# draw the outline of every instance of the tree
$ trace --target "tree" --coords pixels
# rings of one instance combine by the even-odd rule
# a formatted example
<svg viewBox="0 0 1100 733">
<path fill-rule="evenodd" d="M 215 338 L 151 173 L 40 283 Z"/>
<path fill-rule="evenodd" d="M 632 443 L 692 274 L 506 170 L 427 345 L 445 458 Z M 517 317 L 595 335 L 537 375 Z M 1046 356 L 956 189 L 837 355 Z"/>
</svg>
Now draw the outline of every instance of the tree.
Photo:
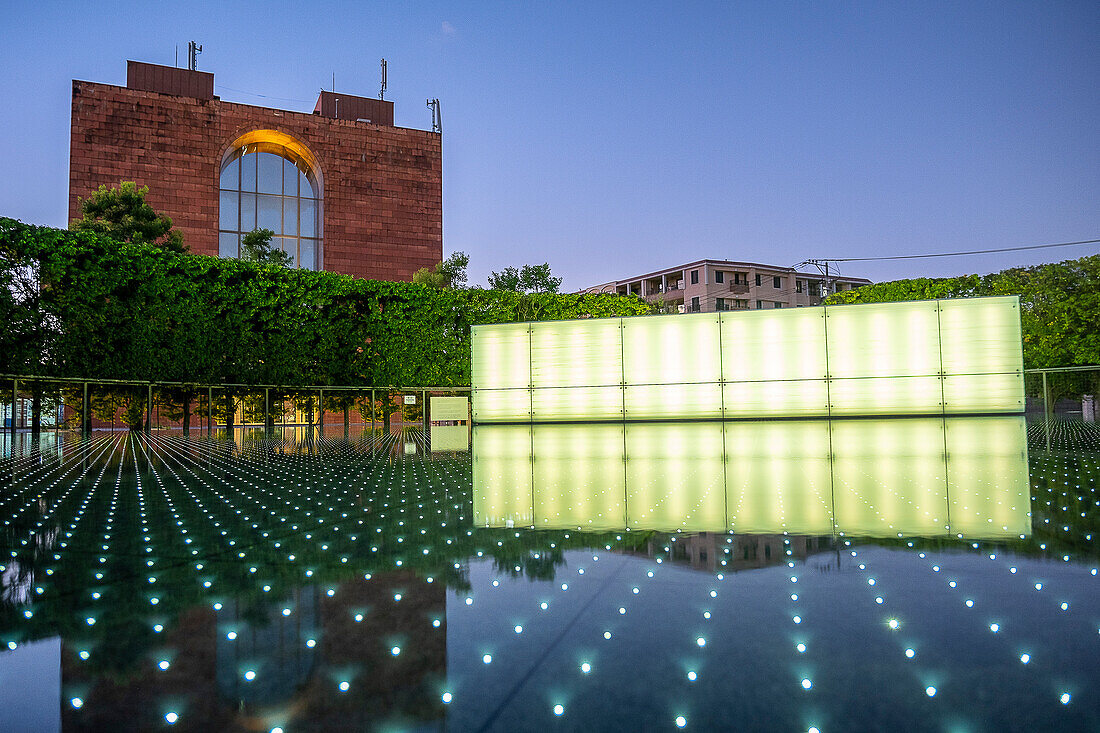
<svg viewBox="0 0 1100 733">
<path fill-rule="evenodd" d="M 422 268 L 415 273 L 412 282 L 438 289 L 459 288 L 465 286 L 468 280 L 466 271 L 469 261 L 469 256 L 462 252 L 456 252 L 433 268 Z"/>
<path fill-rule="evenodd" d="M 498 273 L 493 270 L 488 277 L 488 282 L 490 289 L 494 290 L 509 291 L 513 291 L 517 292 L 521 291 L 520 284 L 520 274 L 516 267 L 507 267 Z"/>
<path fill-rule="evenodd" d="M 274 265 L 282 267 L 290 267 L 293 263 L 293 258 L 287 253 L 279 249 L 273 248 L 271 242 L 274 233 L 271 229 L 259 228 L 244 235 L 241 241 L 241 259 L 247 261 L 265 265 Z"/>
<path fill-rule="evenodd" d="M 446 278 L 448 288 L 460 288 L 465 286 L 468 281 L 466 269 L 469 263 L 469 256 L 463 252 L 457 251 L 450 256 L 437 266 L 436 270 Z"/>
<path fill-rule="evenodd" d="M 413 283 L 436 289 L 444 289 L 446 286 L 446 278 L 438 269 L 440 265 L 437 264 L 435 268 L 421 268 L 414 273 L 412 280 Z"/>
<path fill-rule="evenodd" d="M 157 213 L 145 200 L 149 190 L 146 185 L 138 189 L 135 183 L 123 181 L 118 188 L 101 185 L 98 190 L 86 199 L 80 199 L 81 218 L 73 221 L 70 226 L 71 230 L 93 232 L 106 235 L 118 241 L 140 244 L 153 244 L 175 252 L 187 252 L 181 233 L 172 229 L 172 220 L 166 215 Z"/>
<path fill-rule="evenodd" d="M 500 290 L 520 292 L 557 293 L 563 278 L 553 277 L 548 262 L 540 265 L 525 265 L 518 270 L 514 267 L 508 267 L 500 272 L 491 272 L 488 279 L 490 288 L 494 290 Z"/>
</svg>

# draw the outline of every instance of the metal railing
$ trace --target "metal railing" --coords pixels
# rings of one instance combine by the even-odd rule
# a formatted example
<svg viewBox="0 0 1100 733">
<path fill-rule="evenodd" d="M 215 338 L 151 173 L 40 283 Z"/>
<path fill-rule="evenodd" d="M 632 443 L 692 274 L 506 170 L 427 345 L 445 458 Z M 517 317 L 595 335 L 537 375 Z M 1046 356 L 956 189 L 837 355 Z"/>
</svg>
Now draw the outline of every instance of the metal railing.
<svg viewBox="0 0 1100 733">
<path fill-rule="evenodd" d="M 1025 412 L 1031 426 L 1031 445 L 1049 450 L 1094 451 L 1100 446 L 1100 365 L 1025 369 Z"/>
<path fill-rule="evenodd" d="M 215 424 L 214 412 L 221 411 L 214 398 L 254 399 L 257 403 L 262 394 L 263 425 L 271 425 L 272 396 L 277 400 L 317 398 L 319 426 L 324 425 L 324 398 L 326 393 L 350 393 L 364 400 L 369 396 L 371 408 L 371 425 L 375 424 L 375 409 L 380 395 L 388 401 L 392 412 L 398 412 L 402 406 L 391 403 L 395 396 L 420 395 L 424 423 L 428 423 L 427 397 L 433 394 L 469 394 L 472 388 L 468 385 L 427 386 L 327 385 L 216 383 L 104 379 L 0 374 L 0 382 L 10 382 L 10 389 L 0 390 L 0 405 L 11 405 L 21 409 L 3 408 L 1 425 L 14 433 L 17 429 L 33 427 L 33 409 L 28 403 L 38 399 L 38 415 L 42 414 L 43 402 L 48 414 L 53 400 L 44 400 L 43 395 L 57 396 L 63 389 L 76 390 L 79 404 L 79 424 L 85 432 L 90 424 L 90 397 L 97 388 L 106 392 L 144 389 L 146 430 L 151 425 L 156 396 L 161 396 L 161 405 L 179 404 L 179 391 L 190 394 L 211 432 Z M 1100 425 L 1100 365 L 1024 369 L 1025 413 L 1032 419 L 1040 418 L 1047 423 L 1068 420 Z M 177 401 L 169 403 L 162 393 L 169 390 L 177 392 Z M 61 424 L 41 426 L 50 429 L 65 429 L 64 420 Z M 20 393 L 33 396 L 20 405 Z M 242 420 L 241 424 L 257 424 Z"/>
<path fill-rule="evenodd" d="M 419 409 L 425 429 L 431 420 L 427 401 L 430 395 L 451 395 L 471 392 L 469 385 L 423 386 L 317 385 L 216 383 L 106 379 L 0 374 L 0 380 L 10 382 L 11 388 L 0 393 L 0 405 L 11 406 L 1 411 L 3 426 L 14 434 L 19 429 L 68 429 L 63 419 L 51 425 L 40 425 L 43 403 L 64 403 L 53 399 L 64 389 L 77 390 L 79 405 L 79 427 L 87 435 L 91 425 L 91 399 L 97 387 L 106 392 L 129 391 L 131 399 L 139 396 L 138 390 L 144 389 L 144 430 L 151 430 L 154 409 L 161 406 L 178 405 L 180 400 L 165 400 L 164 391 L 183 392 L 188 405 L 195 404 L 198 417 L 205 417 L 207 431 L 212 433 L 216 424 L 215 413 L 221 409 L 214 399 L 239 399 L 263 397 L 262 425 L 272 426 L 272 396 L 284 406 L 287 399 L 297 402 L 306 399 L 311 414 L 314 394 L 317 400 L 318 428 L 324 429 L 324 401 L 326 393 L 350 393 L 357 397 L 347 407 L 355 406 L 369 395 L 372 428 L 376 422 L 376 407 L 381 394 L 389 409 L 382 408 L 387 423 L 390 415 L 401 411 L 405 405 L 393 403 L 394 398 L 407 395 L 420 395 Z M 242 420 L 241 425 L 261 423 Z M 226 424 L 236 423 L 236 419 L 222 421 Z M 156 403 L 155 397 L 161 397 L 160 405 Z M 30 397 L 20 398 L 21 393 Z"/>
</svg>

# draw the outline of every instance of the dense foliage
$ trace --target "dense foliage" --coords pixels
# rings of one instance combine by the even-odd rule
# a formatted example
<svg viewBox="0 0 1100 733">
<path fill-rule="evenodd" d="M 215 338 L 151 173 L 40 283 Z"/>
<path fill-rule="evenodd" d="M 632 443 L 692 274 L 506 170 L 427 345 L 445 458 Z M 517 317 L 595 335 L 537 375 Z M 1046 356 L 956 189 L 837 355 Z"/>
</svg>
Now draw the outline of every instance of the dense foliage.
<svg viewBox="0 0 1100 733">
<path fill-rule="evenodd" d="M 919 278 L 880 283 L 831 295 L 826 304 L 869 303 L 979 296 L 1016 295 L 1020 296 L 1024 362 L 1026 368 L 1034 368 L 1100 364 L 1100 254 L 1073 260 L 1022 268 L 1014 268 L 986 275 L 972 275 L 949 278 Z"/>
<path fill-rule="evenodd" d="M 86 199 L 80 199 L 81 217 L 72 222 L 70 228 L 79 231 L 88 231 L 106 235 L 123 242 L 155 244 L 174 251 L 183 252 L 186 248 L 181 234 L 172 228 L 172 220 L 166 215 L 156 212 L 145 200 L 149 188 L 145 186 L 138 188 L 134 182 L 122 182 L 119 187 L 109 187 L 102 185 Z"/>
<path fill-rule="evenodd" d="M 17 296 L 6 286 L 0 300 L 0 373 L 205 383 L 304 385 L 438 386 L 470 384 L 470 325 L 481 323 L 633 315 L 649 312 L 647 304 L 635 296 L 534 294 L 473 289 L 440 289 L 411 283 L 362 280 L 329 272 L 312 272 L 238 260 L 185 254 L 146 243 L 123 243 L 99 234 L 32 226 L 0 218 L 0 280 L 9 284 L 28 277 L 40 283 L 33 298 Z"/>
</svg>

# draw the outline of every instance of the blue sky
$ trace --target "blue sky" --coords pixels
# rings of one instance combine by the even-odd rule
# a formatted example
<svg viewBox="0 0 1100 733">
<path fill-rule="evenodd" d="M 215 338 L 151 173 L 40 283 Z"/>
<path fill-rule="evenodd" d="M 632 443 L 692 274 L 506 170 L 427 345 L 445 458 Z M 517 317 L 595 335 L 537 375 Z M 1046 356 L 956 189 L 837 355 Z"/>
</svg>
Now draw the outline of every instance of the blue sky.
<svg viewBox="0 0 1100 733">
<path fill-rule="evenodd" d="M 1100 226 L 1100 5 L 1095 2 L 762 2 L 646 3 L 458 3 L 276 2 L 4 3 L 0 10 L 5 43 L 0 44 L 0 152 L 7 171 L 0 179 L 0 214 L 58 227 L 66 224 L 71 78 L 124 85 L 126 58 L 172 65 L 177 43 L 184 64 L 188 39 L 204 44 L 198 68 L 215 73 L 215 93 L 227 100 L 307 111 L 335 73 L 337 91 L 373 96 L 378 92 L 378 60 L 387 57 L 397 125 L 430 128 L 426 97 L 441 99 L 444 125 L 444 248 L 471 254 L 470 280 L 483 285 L 490 269 L 547 261 L 569 290 L 708 257 L 791 265 L 808 258 L 856 257 L 979 249 L 1099 238 Z M 842 272 L 876 279 L 978 272 L 1097 253 L 1100 246 L 945 259 L 845 264 Z"/>
</svg>

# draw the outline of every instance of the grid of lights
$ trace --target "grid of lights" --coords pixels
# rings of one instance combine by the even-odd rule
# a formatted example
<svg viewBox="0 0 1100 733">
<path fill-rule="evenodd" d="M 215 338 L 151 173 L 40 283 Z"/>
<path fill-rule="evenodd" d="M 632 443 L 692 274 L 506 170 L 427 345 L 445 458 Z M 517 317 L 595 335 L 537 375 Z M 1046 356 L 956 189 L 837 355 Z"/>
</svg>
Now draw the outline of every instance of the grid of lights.
<svg viewBox="0 0 1100 733">
<path fill-rule="evenodd" d="M 826 493 L 813 426 L 828 421 L 780 421 L 790 429 L 752 433 L 754 423 L 479 427 L 477 454 L 432 455 L 424 432 L 293 437 L 294 431 L 233 442 L 159 434 L 100 435 L 79 441 L 0 437 L 0 472 L 10 482 L 0 498 L 5 612 L 0 619 L 0 655 L 35 654 L 34 642 L 60 636 L 63 727 L 89 727 L 119 712 L 119 699 L 145 701 L 123 712 L 134 728 L 242 728 L 279 733 L 337 727 L 350 718 L 396 727 L 437 722 L 451 729 L 590 728 L 618 723 L 645 730 L 710 730 L 768 709 L 762 725 L 793 730 L 836 730 L 857 717 L 876 729 L 919 718 L 1007 728 L 1021 718 L 1042 730 L 1092 729 L 1095 717 L 1098 555 L 1094 532 L 1100 504 L 1100 428 L 1080 421 L 1032 425 L 1029 497 L 999 493 L 1012 479 L 1010 453 L 1022 449 L 1012 416 L 911 420 L 860 432 L 871 420 L 833 422 L 834 471 L 853 491 L 844 507 L 850 531 L 799 534 L 803 499 L 785 490 L 804 471 Z M 736 529 L 722 532 L 491 528 L 472 525 L 471 479 L 483 451 L 514 452 L 513 432 L 534 433 L 548 466 L 512 465 L 552 477 L 573 469 L 575 484 L 592 488 L 627 471 L 630 511 L 692 518 L 705 494 L 666 495 L 663 483 L 694 484 L 717 470 L 709 457 L 727 440 L 726 478 L 748 466 L 767 475 L 740 477 Z M 934 511 L 943 470 L 951 480 L 951 518 L 998 522 L 1005 503 L 1021 498 L 1031 510 L 1029 537 L 921 537 L 920 526 L 889 526 Z M 772 515 L 750 504 L 770 484 L 784 486 Z M 787 523 L 791 530 L 753 534 L 749 521 Z M 578 490 L 575 514 L 607 506 Z M 994 687 L 977 687 L 967 669 L 997 678 Z M 211 695 L 211 650 L 217 654 L 217 696 Z M 621 454 L 598 433 L 616 428 Z M 944 465 L 935 462 L 935 441 L 946 441 Z M 849 672 L 867 666 L 880 671 L 872 680 Z M 515 687 L 516 669 L 531 669 L 527 684 Z M 886 689 L 890 704 L 865 706 Z M 979 482 L 968 495 L 954 492 L 970 479 Z M 391 679 L 401 694 L 379 696 Z"/>
<path fill-rule="evenodd" d="M 683 315 L 479 325 L 472 328 L 473 420 L 479 423 L 617 421 L 627 420 L 1017 413 L 1023 410 L 1023 371 L 1018 297 L 999 297 Z"/>
</svg>

